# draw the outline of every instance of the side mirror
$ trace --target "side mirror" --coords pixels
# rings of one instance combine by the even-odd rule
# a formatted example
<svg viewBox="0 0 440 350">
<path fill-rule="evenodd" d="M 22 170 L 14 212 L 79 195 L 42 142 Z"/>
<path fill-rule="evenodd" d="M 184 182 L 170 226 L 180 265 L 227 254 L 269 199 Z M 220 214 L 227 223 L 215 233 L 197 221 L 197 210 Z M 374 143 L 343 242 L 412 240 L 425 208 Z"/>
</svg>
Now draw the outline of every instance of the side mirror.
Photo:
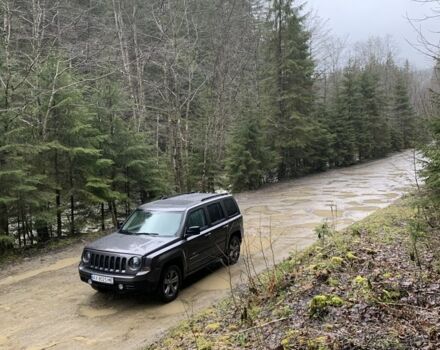
<svg viewBox="0 0 440 350">
<path fill-rule="evenodd" d="M 186 236 L 190 236 L 199 235 L 201 231 L 200 230 L 200 226 L 192 226 L 188 228 L 186 232 Z"/>
<path fill-rule="evenodd" d="M 117 224 L 117 229 L 121 229 L 124 222 L 122 221 L 118 221 Z"/>
</svg>

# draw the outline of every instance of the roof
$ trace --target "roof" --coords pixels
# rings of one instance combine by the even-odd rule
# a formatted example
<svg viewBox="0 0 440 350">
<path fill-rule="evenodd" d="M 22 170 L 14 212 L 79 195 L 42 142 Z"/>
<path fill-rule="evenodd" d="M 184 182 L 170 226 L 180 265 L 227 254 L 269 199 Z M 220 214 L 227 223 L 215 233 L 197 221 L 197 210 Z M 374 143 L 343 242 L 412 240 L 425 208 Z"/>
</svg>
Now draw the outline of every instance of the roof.
<svg viewBox="0 0 440 350">
<path fill-rule="evenodd" d="M 140 209 L 146 210 L 151 209 L 170 210 L 175 210 L 180 211 L 201 203 L 212 198 L 219 198 L 229 196 L 231 196 L 227 193 L 218 194 L 214 193 L 192 193 L 177 195 L 165 198 L 141 205 Z"/>
</svg>

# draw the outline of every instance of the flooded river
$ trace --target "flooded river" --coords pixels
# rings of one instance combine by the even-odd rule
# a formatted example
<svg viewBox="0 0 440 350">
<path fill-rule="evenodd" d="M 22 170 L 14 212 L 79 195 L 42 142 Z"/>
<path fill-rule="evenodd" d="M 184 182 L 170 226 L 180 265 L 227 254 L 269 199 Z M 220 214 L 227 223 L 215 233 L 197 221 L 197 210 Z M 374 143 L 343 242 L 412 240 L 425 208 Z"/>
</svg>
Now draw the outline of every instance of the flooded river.
<svg viewBox="0 0 440 350">
<path fill-rule="evenodd" d="M 34 258 L 0 272 L 0 349 L 107 349 L 138 349 L 155 340 L 163 332 L 183 319 L 223 297 L 229 292 L 231 283 L 227 269 L 220 266 L 213 266 L 212 271 L 204 271 L 190 279 L 176 301 L 166 305 L 140 297 L 100 295 L 78 279 L 77 265 L 82 248 L 82 243 L 55 254 Z M 299 250 L 313 243 L 316 239 L 313 229 L 325 220 L 342 228 L 393 202 L 415 185 L 412 152 L 405 152 L 383 159 L 348 168 L 334 170 L 266 187 L 259 191 L 243 193 L 237 196 L 245 220 L 246 240 L 242 257 L 237 265 L 232 267 L 232 284 L 246 280 L 246 261 L 251 260 L 256 271 L 260 271 L 274 261 L 280 261 L 291 252 Z"/>
</svg>

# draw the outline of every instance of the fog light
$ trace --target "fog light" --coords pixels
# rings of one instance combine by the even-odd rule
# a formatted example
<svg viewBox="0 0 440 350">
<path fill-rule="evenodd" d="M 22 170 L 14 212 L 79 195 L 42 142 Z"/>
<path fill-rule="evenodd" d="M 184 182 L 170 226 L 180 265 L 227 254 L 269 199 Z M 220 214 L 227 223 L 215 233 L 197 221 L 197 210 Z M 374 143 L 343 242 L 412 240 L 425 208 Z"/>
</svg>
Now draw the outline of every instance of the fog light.
<svg viewBox="0 0 440 350">
<path fill-rule="evenodd" d="M 88 284 L 91 285 L 92 285 L 92 280 L 90 279 L 88 279 Z"/>
<path fill-rule="evenodd" d="M 118 284 L 118 288 L 119 290 L 123 290 L 124 287 L 123 284 Z"/>
</svg>

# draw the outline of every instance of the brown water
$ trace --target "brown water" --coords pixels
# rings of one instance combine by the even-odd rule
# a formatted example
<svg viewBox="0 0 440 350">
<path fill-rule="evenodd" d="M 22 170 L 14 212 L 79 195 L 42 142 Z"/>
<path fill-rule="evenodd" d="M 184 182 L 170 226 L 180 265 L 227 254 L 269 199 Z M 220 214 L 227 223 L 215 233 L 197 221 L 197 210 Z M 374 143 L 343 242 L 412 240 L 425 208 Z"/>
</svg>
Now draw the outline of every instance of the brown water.
<svg viewBox="0 0 440 350">
<path fill-rule="evenodd" d="M 191 278 L 177 300 L 167 305 L 162 305 L 146 298 L 97 294 L 87 285 L 79 281 L 76 267 L 82 248 L 82 243 L 57 254 L 35 258 L 0 272 L 0 349 L 137 349 L 157 339 L 161 333 L 202 308 L 208 306 L 228 293 L 231 285 L 228 269 L 216 266 Z M 315 241 L 313 229 L 319 224 L 326 220 L 342 228 L 391 203 L 414 185 L 414 176 L 411 152 L 404 152 L 388 158 L 356 166 L 314 175 L 292 181 L 269 186 L 259 191 L 244 193 L 237 196 L 244 217 L 246 238 L 243 255 L 239 263 L 232 268 L 232 285 L 246 280 L 245 262 L 251 258 L 256 271 L 261 271 L 274 260 L 279 261 L 293 251 L 301 250 Z"/>
</svg>

